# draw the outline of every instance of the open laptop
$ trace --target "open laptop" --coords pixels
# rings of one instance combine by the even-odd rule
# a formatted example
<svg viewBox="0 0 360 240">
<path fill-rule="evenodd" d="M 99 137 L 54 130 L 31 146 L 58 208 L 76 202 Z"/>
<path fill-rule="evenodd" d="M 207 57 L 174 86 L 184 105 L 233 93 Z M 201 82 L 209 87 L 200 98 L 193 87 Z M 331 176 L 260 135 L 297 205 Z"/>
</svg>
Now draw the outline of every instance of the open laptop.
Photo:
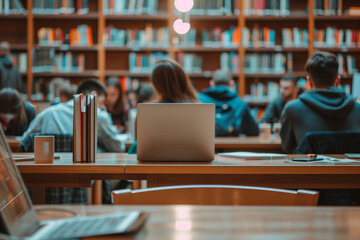
<svg viewBox="0 0 360 240">
<path fill-rule="evenodd" d="M 83 216 L 65 219 L 54 220 L 43 222 L 39 222 L 34 208 L 27 192 L 25 186 L 16 166 L 11 156 L 11 152 L 6 140 L 4 133 L 0 124 L 0 218 L 0 232 L 4 234 L 9 235 L 9 239 L 63 239 L 102 235 L 124 233 L 136 230 L 141 224 L 145 215 L 140 212 L 131 212 L 107 215 L 87 216 Z"/>
<path fill-rule="evenodd" d="M 138 104 L 137 131 L 137 157 L 139 161 L 211 161 L 214 159 L 215 144 L 215 104 L 197 104 L 192 103 L 186 104 L 181 103 L 167 104 L 157 103 L 159 104 Z"/>
</svg>

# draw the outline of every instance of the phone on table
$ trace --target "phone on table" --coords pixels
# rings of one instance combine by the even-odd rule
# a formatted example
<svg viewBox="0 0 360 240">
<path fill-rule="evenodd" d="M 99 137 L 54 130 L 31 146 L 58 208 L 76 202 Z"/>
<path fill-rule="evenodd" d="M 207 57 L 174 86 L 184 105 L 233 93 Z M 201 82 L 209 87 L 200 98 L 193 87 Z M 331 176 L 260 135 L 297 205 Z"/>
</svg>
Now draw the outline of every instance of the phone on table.
<svg viewBox="0 0 360 240">
<path fill-rule="evenodd" d="M 309 154 L 308 153 L 307 158 L 292 158 L 292 161 L 305 162 L 320 161 L 325 160 L 322 158 L 318 158 L 316 154 Z"/>
</svg>

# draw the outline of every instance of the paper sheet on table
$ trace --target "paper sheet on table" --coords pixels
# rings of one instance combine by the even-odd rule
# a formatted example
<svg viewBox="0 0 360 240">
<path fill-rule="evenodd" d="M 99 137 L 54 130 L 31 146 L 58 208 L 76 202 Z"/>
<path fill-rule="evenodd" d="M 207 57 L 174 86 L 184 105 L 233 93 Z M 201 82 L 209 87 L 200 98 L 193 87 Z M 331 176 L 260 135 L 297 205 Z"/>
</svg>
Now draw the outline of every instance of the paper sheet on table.
<svg viewBox="0 0 360 240">
<path fill-rule="evenodd" d="M 287 155 L 286 154 L 268 153 L 264 153 L 246 152 L 229 152 L 225 153 L 219 153 L 218 156 L 225 157 L 241 159 L 248 160 L 260 160 L 279 159 L 287 159 Z"/>
<path fill-rule="evenodd" d="M 332 163 L 337 162 L 341 163 L 345 163 L 360 162 L 352 159 L 347 159 L 347 158 L 345 159 L 335 158 L 322 155 L 318 155 L 317 158 L 323 159 L 325 160 L 319 161 L 318 162 Z"/>
</svg>

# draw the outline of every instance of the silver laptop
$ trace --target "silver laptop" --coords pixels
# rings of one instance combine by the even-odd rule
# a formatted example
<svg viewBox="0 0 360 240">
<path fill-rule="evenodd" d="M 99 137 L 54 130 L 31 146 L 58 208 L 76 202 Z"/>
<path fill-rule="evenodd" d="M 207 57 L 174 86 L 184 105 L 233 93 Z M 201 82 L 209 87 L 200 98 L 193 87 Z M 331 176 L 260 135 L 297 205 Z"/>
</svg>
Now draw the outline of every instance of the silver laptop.
<svg viewBox="0 0 360 240">
<path fill-rule="evenodd" d="M 90 216 L 88 217 L 84 216 L 43 222 L 39 222 L 34 208 L 26 190 L 25 186 L 16 166 L 11 156 L 11 152 L 6 140 L 3 130 L 0 125 L 0 219 L 0 238 L 17 239 L 63 239 L 102 235 L 123 233 L 135 230 L 140 225 L 144 218 L 144 214 L 140 212 L 131 212 L 107 215 Z"/>
<path fill-rule="evenodd" d="M 192 103 L 188 104 L 177 103 L 173 104 L 165 104 L 159 103 L 157 104 L 138 104 L 137 133 L 137 157 L 139 161 L 211 161 L 214 159 L 215 143 L 215 104 L 197 104 Z"/>
</svg>

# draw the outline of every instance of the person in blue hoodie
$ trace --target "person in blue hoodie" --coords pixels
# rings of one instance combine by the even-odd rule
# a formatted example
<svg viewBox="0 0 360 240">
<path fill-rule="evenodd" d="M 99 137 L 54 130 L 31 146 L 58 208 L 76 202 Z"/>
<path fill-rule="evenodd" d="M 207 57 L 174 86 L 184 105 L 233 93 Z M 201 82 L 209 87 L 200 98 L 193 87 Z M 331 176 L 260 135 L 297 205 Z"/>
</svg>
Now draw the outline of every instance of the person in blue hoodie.
<svg viewBox="0 0 360 240">
<path fill-rule="evenodd" d="M 281 118 L 282 127 L 280 133 L 283 150 L 287 153 L 295 153 L 296 148 L 307 132 L 320 131 L 344 131 L 349 130 L 360 131 L 360 103 L 356 102 L 354 98 L 350 95 L 337 88 L 340 83 L 340 77 L 338 74 L 338 69 L 339 65 L 336 58 L 333 54 L 326 52 L 316 52 L 307 62 L 305 66 L 308 75 L 307 79 L 312 89 L 306 91 L 300 95 L 298 99 L 292 101 L 287 104 L 284 109 Z"/>
<path fill-rule="evenodd" d="M 203 103 L 214 103 L 216 106 L 215 131 L 215 136 L 237 136 L 241 134 L 245 134 L 248 136 L 257 136 L 259 132 L 258 124 L 252 116 L 250 112 L 250 109 L 246 103 L 238 96 L 236 92 L 231 90 L 231 88 L 234 84 L 234 82 L 226 71 L 220 70 L 216 70 L 214 73 L 213 78 L 210 82 L 210 88 L 204 90 L 202 93 L 198 94 L 198 100 Z"/>
<path fill-rule="evenodd" d="M 0 90 L 4 88 L 12 88 L 17 90 L 21 93 L 23 90 L 23 85 L 20 73 L 17 67 L 13 65 L 12 57 L 10 53 L 10 45 L 9 43 L 4 41 L 0 43 Z"/>
</svg>

